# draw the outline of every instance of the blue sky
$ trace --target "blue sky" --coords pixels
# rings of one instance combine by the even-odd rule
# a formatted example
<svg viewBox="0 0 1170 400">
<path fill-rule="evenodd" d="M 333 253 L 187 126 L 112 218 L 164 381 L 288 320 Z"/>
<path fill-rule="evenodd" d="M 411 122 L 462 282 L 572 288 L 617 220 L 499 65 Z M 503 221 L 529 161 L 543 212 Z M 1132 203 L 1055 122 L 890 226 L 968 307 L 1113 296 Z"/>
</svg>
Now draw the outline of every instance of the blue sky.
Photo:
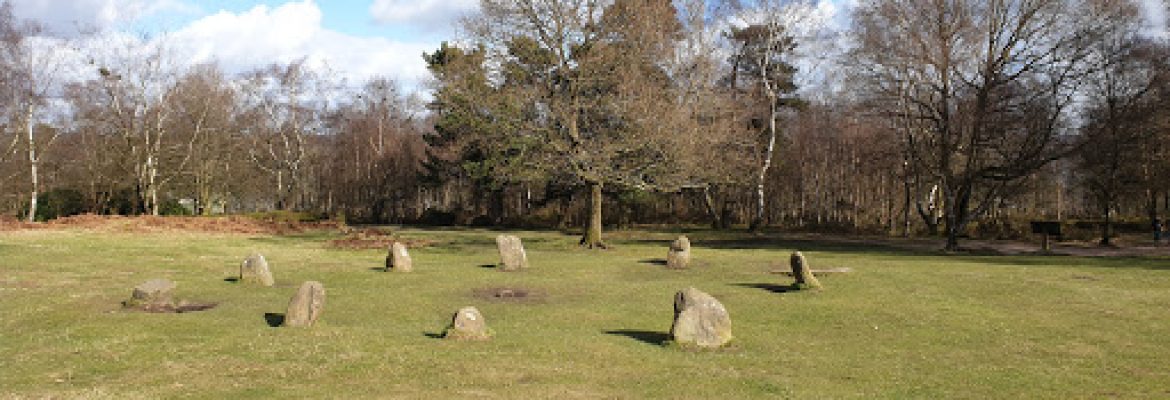
<svg viewBox="0 0 1170 400">
<path fill-rule="evenodd" d="M 76 36 L 79 30 L 99 31 L 106 35 L 147 35 L 169 41 L 180 58 L 194 62 L 217 61 L 230 72 L 240 72 L 274 63 L 285 63 L 304 57 L 314 64 L 325 66 L 333 73 L 356 83 L 375 76 L 396 78 L 411 90 L 417 90 L 428 76 L 420 54 L 438 47 L 440 41 L 454 39 L 454 27 L 458 17 L 474 9 L 477 0 L 254 0 L 244 1 L 222 0 L 10 0 L 18 17 L 39 21 L 57 36 Z"/>
<path fill-rule="evenodd" d="M 409 90 L 421 90 L 428 75 L 420 54 L 436 49 L 441 41 L 454 39 L 456 19 L 476 9 L 477 0 L 10 0 L 17 16 L 40 21 L 59 36 L 76 36 L 79 27 L 109 35 L 144 34 L 167 39 L 180 58 L 193 62 L 218 61 L 228 72 L 239 72 L 275 63 L 285 63 L 305 57 L 310 61 L 355 84 L 375 76 L 395 78 Z M 821 7 L 831 24 L 847 24 L 846 9 L 857 0 L 823 0 Z M 1165 21 L 1164 10 L 1158 0 L 1140 0 L 1150 20 Z M 1153 22 L 1164 30 L 1165 22 Z"/>
</svg>

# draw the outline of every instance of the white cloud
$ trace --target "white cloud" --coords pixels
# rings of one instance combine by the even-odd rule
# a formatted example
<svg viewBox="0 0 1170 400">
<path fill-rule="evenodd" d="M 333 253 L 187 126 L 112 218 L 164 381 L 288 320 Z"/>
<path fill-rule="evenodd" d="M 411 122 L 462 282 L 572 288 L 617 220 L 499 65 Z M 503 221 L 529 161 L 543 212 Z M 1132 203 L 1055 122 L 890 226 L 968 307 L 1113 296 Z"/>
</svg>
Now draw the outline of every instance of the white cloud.
<svg viewBox="0 0 1170 400">
<path fill-rule="evenodd" d="M 136 21 L 142 18 L 164 12 L 190 12 L 195 9 L 179 0 L 10 0 L 15 15 L 19 18 L 39 21 L 48 29 L 51 34 L 71 36 L 83 31 L 104 30 L 114 27 L 119 24 Z"/>
<path fill-rule="evenodd" d="M 1166 39 L 1170 39 L 1170 28 L 1168 28 L 1167 15 L 1167 3 L 1159 0 L 1139 0 L 1139 4 L 1145 16 L 1147 25 L 1148 32 L 1151 36 Z"/>
<path fill-rule="evenodd" d="M 478 8 L 478 0 L 375 0 L 369 10 L 375 21 L 382 24 L 407 25 L 425 31 L 447 30 L 451 28 L 458 18 Z"/>
<path fill-rule="evenodd" d="M 285 63 L 306 57 L 311 66 L 325 66 L 355 84 L 377 75 L 386 76 L 397 79 L 409 88 L 419 88 L 419 82 L 429 76 L 421 56 L 423 52 L 435 49 L 438 43 L 402 42 L 380 37 L 357 37 L 323 28 L 321 9 L 311 0 L 287 3 L 278 7 L 258 6 L 240 14 L 222 12 L 202 18 L 175 32 L 167 37 L 185 59 L 193 63 L 217 61 L 230 72 L 239 72 L 275 63 Z"/>
</svg>

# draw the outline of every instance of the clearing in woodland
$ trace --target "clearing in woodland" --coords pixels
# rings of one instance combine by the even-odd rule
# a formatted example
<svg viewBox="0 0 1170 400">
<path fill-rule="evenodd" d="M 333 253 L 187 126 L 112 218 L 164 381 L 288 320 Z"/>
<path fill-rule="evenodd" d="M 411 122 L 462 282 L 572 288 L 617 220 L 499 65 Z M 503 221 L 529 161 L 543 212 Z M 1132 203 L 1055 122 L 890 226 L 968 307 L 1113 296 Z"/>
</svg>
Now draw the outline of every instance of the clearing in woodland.
<svg viewBox="0 0 1170 400">
<path fill-rule="evenodd" d="M 207 230 L 105 228 L 67 225 L 49 228 L 0 230 L 0 398 L 270 398 L 437 398 L 461 396 L 496 398 L 815 398 L 872 397 L 903 398 L 1170 397 L 1170 319 L 1170 261 L 1165 256 L 1119 257 L 948 254 L 885 243 L 831 243 L 780 234 L 757 236 L 734 232 L 690 231 L 693 262 L 683 271 L 664 267 L 668 245 L 680 232 L 618 231 L 609 236 L 610 250 L 582 250 L 575 234 L 529 231 L 508 232 L 523 238 L 530 266 L 518 272 L 499 272 L 494 230 L 387 228 L 370 231 L 309 230 L 278 234 L 257 229 Z M 730 313 L 735 338 L 728 349 L 691 352 L 667 345 L 674 293 L 691 285 L 719 299 Z M 176 282 L 175 297 L 218 305 L 200 312 L 150 313 L 122 309 L 134 286 L 156 277 Z M 327 295 L 320 321 L 308 328 L 273 328 L 267 319 L 284 311 L 300 283 L 322 281 Z M 495 334 L 489 341 L 437 340 L 453 313 L 465 305 L 478 308 Z M 822 276 L 823 291 L 791 291 L 792 278 L 781 274 L 794 250 L 801 250 L 813 269 L 850 268 L 852 272 Z M 386 249 L 352 244 L 357 240 L 385 241 L 385 234 L 412 244 L 413 273 L 384 273 Z M 254 251 L 265 255 L 276 282 L 272 288 L 233 281 L 241 261 Z"/>
</svg>

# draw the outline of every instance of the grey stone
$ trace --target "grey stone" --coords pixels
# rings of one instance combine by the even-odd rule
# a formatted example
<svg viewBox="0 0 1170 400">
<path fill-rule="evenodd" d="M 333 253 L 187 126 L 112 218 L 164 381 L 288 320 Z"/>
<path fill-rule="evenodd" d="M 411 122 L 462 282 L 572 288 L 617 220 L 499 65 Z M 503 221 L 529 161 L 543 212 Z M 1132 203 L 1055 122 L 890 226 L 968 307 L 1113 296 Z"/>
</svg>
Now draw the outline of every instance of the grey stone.
<svg viewBox="0 0 1170 400">
<path fill-rule="evenodd" d="M 451 324 L 445 331 L 443 337 L 448 339 L 465 340 L 485 340 L 490 339 L 491 333 L 482 314 L 474 307 L 468 306 L 462 308 L 453 315 Z"/>
<path fill-rule="evenodd" d="M 391 246 L 386 261 L 386 271 L 407 272 L 411 272 L 413 269 L 412 260 L 405 245 L 400 242 L 394 242 Z"/>
<path fill-rule="evenodd" d="M 691 260 L 691 247 L 689 239 L 684 235 L 672 242 L 667 254 L 667 268 L 672 269 L 683 269 L 687 268 Z"/>
<path fill-rule="evenodd" d="M 515 271 L 527 268 L 528 264 L 527 257 L 520 238 L 512 235 L 497 235 L 496 241 L 501 259 L 503 271 Z"/>
<path fill-rule="evenodd" d="M 676 343 L 685 346 L 692 346 L 702 348 L 716 348 L 726 345 L 732 338 L 730 317 L 723 305 L 713 297 L 692 287 L 680 291 L 675 295 L 674 304 L 675 315 L 671 330 L 671 336 Z"/>
<path fill-rule="evenodd" d="M 818 280 L 814 275 L 812 270 L 807 261 L 801 252 L 797 251 L 791 255 L 790 260 L 792 275 L 795 279 L 795 285 L 801 288 L 810 288 L 821 289 L 822 287 Z"/>
<path fill-rule="evenodd" d="M 251 282 L 258 283 L 264 286 L 274 286 L 274 279 L 264 256 L 258 253 L 253 253 L 241 263 L 239 280 L 242 282 Z"/>
<path fill-rule="evenodd" d="M 123 304 L 128 307 L 134 307 L 148 309 L 170 308 L 174 307 L 173 293 L 177 285 L 172 281 L 164 279 L 153 279 L 134 287 L 131 298 Z"/>
<path fill-rule="evenodd" d="M 319 318 L 323 310 L 325 298 L 325 291 L 323 286 L 320 282 L 312 281 L 305 281 L 300 287 L 294 296 L 290 300 L 283 324 L 290 327 L 305 327 L 313 325 Z"/>
</svg>

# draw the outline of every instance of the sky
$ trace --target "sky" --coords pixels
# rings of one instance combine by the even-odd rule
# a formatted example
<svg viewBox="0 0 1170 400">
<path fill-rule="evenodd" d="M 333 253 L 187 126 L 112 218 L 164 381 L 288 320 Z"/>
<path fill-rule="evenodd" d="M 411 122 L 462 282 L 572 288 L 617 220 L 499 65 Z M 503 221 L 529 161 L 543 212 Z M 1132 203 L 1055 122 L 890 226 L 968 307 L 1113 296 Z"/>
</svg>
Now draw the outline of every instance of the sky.
<svg viewBox="0 0 1170 400">
<path fill-rule="evenodd" d="M 421 54 L 436 49 L 442 41 L 455 39 L 458 18 L 476 10 L 477 0 L 110 0 L 9 0 L 17 17 L 40 21 L 52 34 L 65 37 L 76 36 L 82 31 L 113 35 L 132 35 L 168 38 L 181 59 L 194 63 L 216 61 L 230 72 L 241 72 L 275 63 L 287 63 L 306 56 L 312 66 L 324 67 L 355 85 L 377 75 L 398 80 L 409 91 L 419 91 L 428 76 Z M 821 16 L 835 25 L 847 24 L 848 8 L 857 0 L 826 0 L 819 8 L 829 14 Z M 1140 0 L 1152 26 L 1165 33 L 1165 9 L 1157 4 L 1162 0 Z"/>
<path fill-rule="evenodd" d="M 53 36 L 76 37 L 83 32 L 101 35 L 128 35 L 166 39 L 181 59 L 194 63 L 216 61 L 230 72 L 241 72 L 275 63 L 287 63 L 306 56 L 311 65 L 324 68 L 356 85 L 375 76 L 395 78 L 409 90 L 418 90 L 428 76 L 421 54 L 435 50 L 443 40 L 453 40 L 458 19 L 475 8 L 478 0 L 283 0 L 10 0 L 16 17 L 41 22 Z"/>
</svg>

